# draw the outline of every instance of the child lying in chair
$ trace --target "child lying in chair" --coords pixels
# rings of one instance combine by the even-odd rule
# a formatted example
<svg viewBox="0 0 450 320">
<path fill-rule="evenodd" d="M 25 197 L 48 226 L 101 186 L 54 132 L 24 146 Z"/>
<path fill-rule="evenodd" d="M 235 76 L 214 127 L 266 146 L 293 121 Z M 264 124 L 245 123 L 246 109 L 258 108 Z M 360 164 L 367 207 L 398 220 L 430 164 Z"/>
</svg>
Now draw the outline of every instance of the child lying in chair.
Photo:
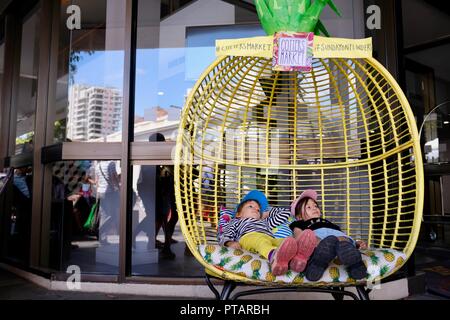
<svg viewBox="0 0 450 320">
<path fill-rule="evenodd" d="M 356 280 L 365 278 L 367 274 L 367 269 L 362 261 L 361 254 L 358 249 L 367 249 L 366 243 L 362 241 L 355 241 L 341 230 L 339 226 L 321 217 L 321 213 L 317 203 L 317 195 L 316 191 L 310 189 L 305 191 L 291 204 L 291 213 L 296 216 L 297 221 L 291 223 L 290 227 L 293 231 L 295 238 L 302 237 L 304 232 L 313 230 L 319 242 L 307 264 L 305 277 L 311 281 L 316 281 L 320 279 L 331 261 L 337 256 L 342 264 L 348 267 L 350 277 Z"/>
<path fill-rule="evenodd" d="M 219 237 L 219 244 L 238 249 L 243 249 L 257 253 L 269 260 L 271 268 L 272 274 L 276 276 L 284 274 L 288 271 L 289 267 L 296 272 L 300 272 L 296 261 L 299 259 L 303 260 L 305 255 L 305 250 L 308 252 L 313 250 L 316 243 L 315 235 L 312 233 L 305 232 L 295 240 L 293 237 L 287 237 L 283 239 L 273 237 L 272 230 L 273 228 L 282 224 L 290 217 L 290 211 L 283 208 L 272 208 L 263 218 L 263 214 L 268 208 L 268 202 L 266 196 L 261 192 L 257 190 L 251 190 L 242 200 L 235 209 L 236 215 L 223 229 L 223 233 Z"/>
</svg>

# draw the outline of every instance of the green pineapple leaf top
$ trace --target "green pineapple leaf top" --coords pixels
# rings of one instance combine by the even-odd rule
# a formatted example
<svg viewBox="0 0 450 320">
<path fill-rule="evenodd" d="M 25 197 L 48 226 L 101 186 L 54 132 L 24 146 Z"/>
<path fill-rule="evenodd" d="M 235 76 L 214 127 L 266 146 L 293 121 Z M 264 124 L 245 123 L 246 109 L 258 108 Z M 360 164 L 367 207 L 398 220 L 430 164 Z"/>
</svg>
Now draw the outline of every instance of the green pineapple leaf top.
<svg viewBox="0 0 450 320">
<path fill-rule="evenodd" d="M 276 32 L 284 31 L 291 32 L 313 32 L 317 34 L 321 33 L 328 37 L 330 35 L 323 24 L 318 18 L 327 4 L 339 17 L 341 14 L 335 5 L 332 0 L 314 0 L 312 4 L 310 0 L 255 0 L 255 6 L 261 23 L 263 28 L 268 35 L 272 35 Z"/>
</svg>

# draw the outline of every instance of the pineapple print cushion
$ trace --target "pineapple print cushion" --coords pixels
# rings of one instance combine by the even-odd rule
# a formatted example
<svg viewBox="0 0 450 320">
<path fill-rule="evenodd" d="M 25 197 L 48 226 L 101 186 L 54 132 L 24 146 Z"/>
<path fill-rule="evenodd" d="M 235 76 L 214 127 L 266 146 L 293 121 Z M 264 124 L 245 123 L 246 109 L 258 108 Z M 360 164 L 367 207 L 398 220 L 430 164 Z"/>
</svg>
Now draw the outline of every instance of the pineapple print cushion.
<svg viewBox="0 0 450 320">
<path fill-rule="evenodd" d="M 352 284 L 356 283 L 355 279 L 350 278 L 345 266 L 341 265 L 337 258 L 331 263 L 320 280 L 316 282 L 312 282 L 305 278 L 303 273 L 297 273 L 290 270 L 284 275 L 275 277 L 270 271 L 270 266 L 267 259 L 257 254 L 245 250 L 228 248 L 219 245 L 209 244 L 209 245 L 199 245 L 199 251 L 206 262 L 221 270 L 230 272 L 251 279 L 266 282 L 274 282 L 290 284 L 302 284 L 322 282 L 323 283 L 331 283 Z M 375 281 L 379 278 L 387 276 L 397 270 L 405 262 L 406 256 L 403 252 L 392 249 L 371 249 L 367 250 L 361 250 L 363 262 L 367 265 L 368 275 L 366 279 L 358 282 Z"/>
</svg>

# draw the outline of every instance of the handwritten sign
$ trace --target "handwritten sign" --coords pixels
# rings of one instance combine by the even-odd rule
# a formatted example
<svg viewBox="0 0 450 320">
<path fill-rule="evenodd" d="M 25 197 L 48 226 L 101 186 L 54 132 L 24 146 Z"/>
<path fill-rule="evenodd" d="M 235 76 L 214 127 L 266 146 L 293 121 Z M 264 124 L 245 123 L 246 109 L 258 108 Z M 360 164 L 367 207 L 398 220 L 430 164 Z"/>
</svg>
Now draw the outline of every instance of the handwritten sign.
<svg viewBox="0 0 450 320">
<path fill-rule="evenodd" d="M 319 58 L 368 58 L 372 56 L 372 38 L 357 39 L 335 38 L 315 37 L 314 41 L 313 48 L 314 57 Z"/>
<path fill-rule="evenodd" d="M 314 33 L 287 33 L 281 32 L 274 35 L 273 58 L 273 70 L 286 71 L 299 71 L 308 72 L 312 70 L 313 45 Z"/>
<path fill-rule="evenodd" d="M 302 68 L 301 65 L 310 63 L 312 57 L 317 58 L 370 58 L 372 55 L 372 38 L 359 39 L 331 38 L 315 36 L 311 33 L 285 33 L 277 33 L 273 36 L 267 36 L 248 38 L 216 40 L 216 56 L 249 56 L 273 59 L 273 65 L 279 70 L 301 70 L 305 71 L 309 68 Z M 278 53 L 281 45 L 281 55 Z"/>
<path fill-rule="evenodd" d="M 267 58 L 272 58 L 272 51 L 273 41 L 272 37 L 268 37 L 262 36 L 264 37 L 243 38 L 239 39 L 234 39 L 216 40 L 216 56 L 232 55 L 241 56 L 251 56 Z"/>
</svg>

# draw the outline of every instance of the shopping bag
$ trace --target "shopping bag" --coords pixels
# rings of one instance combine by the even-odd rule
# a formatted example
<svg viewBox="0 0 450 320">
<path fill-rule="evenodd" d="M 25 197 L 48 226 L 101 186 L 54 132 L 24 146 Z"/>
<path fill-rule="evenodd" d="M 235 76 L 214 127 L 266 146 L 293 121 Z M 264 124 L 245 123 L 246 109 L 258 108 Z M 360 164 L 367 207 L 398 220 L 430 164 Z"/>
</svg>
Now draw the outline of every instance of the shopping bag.
<svg viewBox="0 0 450 320">
<path fill-rule="evenodd" d="M 93 205 L 90 211 L 90 213 L 84 225 L 84 228 L 90 230 L 91 230 L 95 229 L 96 225 L 96 223 L 98 220 L 98 216 L 99 200 L 97 200 Z"/>
</svg>

